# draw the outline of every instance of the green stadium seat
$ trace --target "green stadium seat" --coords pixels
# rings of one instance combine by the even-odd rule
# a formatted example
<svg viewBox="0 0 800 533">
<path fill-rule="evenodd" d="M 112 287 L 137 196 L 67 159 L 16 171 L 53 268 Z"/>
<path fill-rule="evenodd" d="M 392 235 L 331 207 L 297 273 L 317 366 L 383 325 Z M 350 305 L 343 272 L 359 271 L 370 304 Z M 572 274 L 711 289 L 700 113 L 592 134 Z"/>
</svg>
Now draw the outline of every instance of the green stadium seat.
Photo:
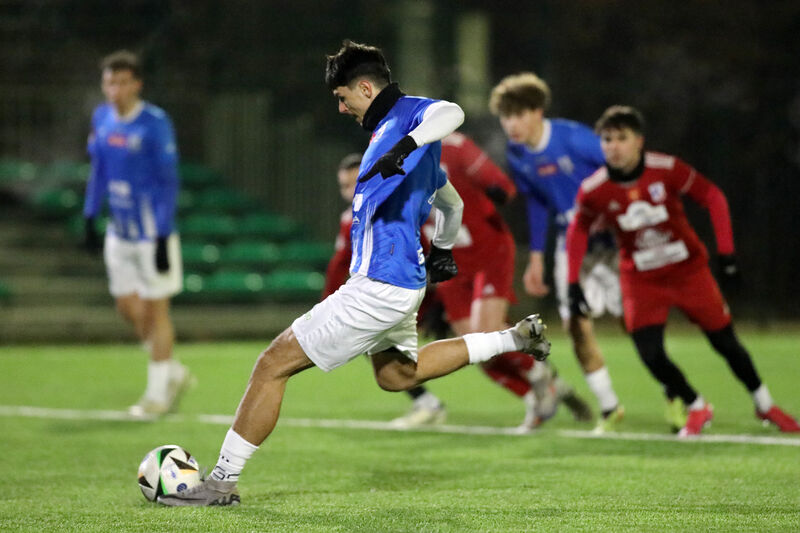
<svg viewBox="0 0 800 533">
<path fill-rule="evenodd" d="M 39 213 L 39 214 L 48 218 L 61 218 L 76 213 L 81 209 L 82 199 L 78 193 L 70 189 L 45 189 L 37 191 L 31 196 L 30 201 L 32 205 Z"/>
<path fill-rule="evenodd" d="M 281 252 L 281 264 L 322 268 L 326 266 L 334 252 L 334 247 L 332 243 L 308 242 L 292 242 L 284 245 Z"/>
<path fill-rule="evenodd" d="M 298 234 L 300 229 L 299 225 L 292 220 L 284 216 L 266 213 L 246 215 L 237 226 L 240 233 L 245 236 L 262 238 L 273 241 L 281 241 L 286 240 Z"/>
<path fill-rule="evenodd" d="M 13 159 L 5 158 L 0 160 L 0 186 L 21 183 L 26 183 L 34 181 L 38 174 L 38 169 L 36 165 L 30 162 Z"/>
<path fill-rule="evenodd" d="M 183 242 L 181 245 L 181 252 L 184 265 L 190 270 L 213 271 L 217 266 L 220 259 L 220 251 L 219 247 L 213 244 L 194 242 Z"/>
<path fill-rule="evenodd" d="M 180 164 L 179 171 L 183 188 L 190 189 L 201 189 L 213 185 L 218 184 L 222 181 L 222 177 L 220 173 L 206 166 L 195 163 L 188 162 Z"/>
<path fill-rule="evenodd" d="M 205 212 L 221 212 L 240 213 L 256 209 L 260 206 L 235 189 L 220 187 L 207 188 L 197 193 L 196 198 L 196 208 Z"/>
<path fill-rule="evenodd" d="M 280 261 L 280 251 L 279 247 L 271 243 L 257 242 L 237 242 L 228 245 L 222 250 L 221 263 L 228 267 L 242 267 L 255 269 L 260 271 L 269 270 Z"/>
<path fill-rule="evenodd" d="M 82 213 L 76 213 L 69 217 L 67 224 L 67 230 L 68 234 L 77 240 L 83 239 L 85 235 L 85 220 Z M 100 216 L 96 223 L 96 227 L 99 234 L 104 235 L 106 227 L 108 223 L 108 218 L 105 216 Z"/>
<path fill-rule="evenodd" d="M 12 300 L 13 293 L 11 289 L 8 285 L 1 281 L 0 282 L 0 304 L 8 303 Z"/>
<path fill-rule="evenodd" d="M 177 206 L 180 214 L 189 214 L 196 210 L 197 206 L 197 197 L 195 192 L 187 189 L 181 189 L 178 197 Z"/>
<path fill-rule="evenodd" d="M 90 167 L 89 163 L 69 160 L 58 160 L 48 165 L 40 171 L 42 181 L 50 183 L 67 185 L 83 185 L 87 180 L 90 173 Z"/>
<path fill-rule="evenodd" d="M 240 234 L 237 223 L 233 217 L 225 215 L 192 215 L 184 218 L 178 222 L 180 232 L 183 237 L 196 240 L 213 241 L 227 241 Z"/>
<path fill-rule="evenodd" d="M 314 271 L 300 271 L 278 270 L 264 276 L 264 292 L 271 300 L 282 301 L 315 301 L 319 299 L 326 279 L 322 273 Z"/>
</svg>

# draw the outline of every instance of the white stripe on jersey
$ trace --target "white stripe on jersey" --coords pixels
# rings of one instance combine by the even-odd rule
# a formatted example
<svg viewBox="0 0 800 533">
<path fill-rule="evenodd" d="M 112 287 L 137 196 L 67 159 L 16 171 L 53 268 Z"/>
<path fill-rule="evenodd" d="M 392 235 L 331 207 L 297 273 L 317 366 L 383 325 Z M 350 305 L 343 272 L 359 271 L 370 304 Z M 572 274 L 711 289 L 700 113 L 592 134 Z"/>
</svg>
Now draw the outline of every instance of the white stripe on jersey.
<svg viewBox="0 0 800 533">
<path fill-rule="evenodd" d="M 149 199 L 145 197 L 141 202 L 141 218 L 144 234 L 147 238 L 154 239 L 157 237 L 157 231 L 155 218 Z"/>
<path fill-rule="evenodd" d="M 371 261 L 371 257 L 373 250 L 373 229 L 371 221 L 375 211 L 375 207 L 368 204 L 365 215 L 364 226 L 361 251 L 361 264 L 358 273 L 367 277 Z"/>
<path fill-rule="evenodd" d="M 675 162 L 675 157 L 669 155 L 651 152 L 647 152 L 645 155 L 645 166 L 652 168 L 672 169 Z"/>
</svg>

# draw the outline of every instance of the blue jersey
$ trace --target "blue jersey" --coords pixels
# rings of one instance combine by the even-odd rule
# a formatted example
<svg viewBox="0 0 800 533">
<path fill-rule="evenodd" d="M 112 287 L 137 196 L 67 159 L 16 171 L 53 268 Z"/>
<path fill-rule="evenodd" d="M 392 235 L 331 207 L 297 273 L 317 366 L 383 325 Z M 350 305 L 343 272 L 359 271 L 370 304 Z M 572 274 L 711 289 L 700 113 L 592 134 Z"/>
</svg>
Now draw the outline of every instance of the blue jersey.
<svg viewBox="0 0 800 533">
<path fill-rule="evenodd" d="M 573 213 L 575 199 L 581 182 L 605 163 L 598 136 L 587 127 L 577 122 L 561 119 L 544 120 L 544 131 L 538 147 L 532 148 L 527 145 L 508 142 L 507 157 L 511 173 L 519 191 L 526 199 L 530 237 L 530 250 L 541 251 L 545 248 L 549 216 L 553 214 L 559 233 L 565 232 Z"/>
<path fill-rule="evenodd" d="M 172 233 L 179 183 L 177 167 L 178 157 L 173 129 L 170 119 L 162 109 L 147 103 L 143 103 L 140 112 L 130 119 L 121 119 L 110 104 L 104 104 L 95 109 L 88 146 L 92 169 L 87 186 L 84 210 L 84 217 L 94 217 L 99 213 L 107 197 L 112 219 L 107 229 L 120 238 L 128 240 L 151 240 L 157 237 L 165 237 Z"/>
<path fill-rule="evenodd" d="M 417 148 L 405 160 L 403 166 L 406 175 L 397 175 L 384 179 L 379 175 L 356 186 L 353 202 L 353 221 L 351 233 L 353 251 L 350 271 L 403 288 L 418 289 L 426 285 L 425 261 L 420 240 L 420 228 L 429 215 L 436 191 L 446 183 L 446 176 L 440 168 L 441 143 L 437 141 Z M 375 162 L 421 122 L 425 110 L 437 100 L 403 95 L 376 126 L 367 149 L 363 155 L 358 176 L 363 176 Z"/>
</svg>

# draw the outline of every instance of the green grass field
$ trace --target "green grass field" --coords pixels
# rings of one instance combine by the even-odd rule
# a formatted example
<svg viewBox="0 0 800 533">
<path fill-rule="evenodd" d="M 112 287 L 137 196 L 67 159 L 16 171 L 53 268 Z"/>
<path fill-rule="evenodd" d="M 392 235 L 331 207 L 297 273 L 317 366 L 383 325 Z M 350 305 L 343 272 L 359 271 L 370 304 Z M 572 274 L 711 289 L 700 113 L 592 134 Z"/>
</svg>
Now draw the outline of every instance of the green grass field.
<svg viewBox="0 0 800 533">
<path fill-rule="evenodd" d="M 148 423 L 97 419 L 95 410 L 123 410 L 139 396 L 145 380 L 145 354 L 136 346 L 0 346 L 0 436 L 3 489 L 0 499 L 0 531 L 531 531 L 800 531 L 800 438 L 785 437 L 755 421 L 749 397 L 697 331 L 668 331 L 668 347 L 696 387 L 716 406 L 716 417 L 707 434 L 784 438 L 784 444 L 697 442 L 643 439 L 668 435 L 660 390 L 634 355 L 629 339 L 607 331 L 600 338 L 618 392 L 628 412 L 620 431 L 642 438 L 586 439 L 590 425 L 575 424 L 564 409 L 535 435 L 516 436 L 315 427 L 314 421 L 335 420 L 385 421 L 403 413 L 410 406 L 404 395 L 382 392 L 373 382 L 370 366 L 361 358 L 327 375 L 314 368 L 290 380 L 278 428 L 249 463 L 240 482 L 242 505 L 236 508 L 167 509 L 145 501 L 136 484 L 137 465 L 146 452 L 159 444 L 176 443 L 188 448 L 204 465 L 213 466 L 227 425 L 197 418 L 202 414 L 233 415 L 255 358 L 264 345 L 249 343 L 180 345 L 176 352 L 198 377 L 200 384 L 186 395 L 179 415 Z M 429 385 L 448 404 L 448 425 L 514 427 L 523 417 L 523 404 L 470 367 Z M 741 333 L 776 401 L 792 413 L 800 413 L 798 388 L 800 332 Z M 589 397 L 564 337 L 555 333 L 553 359 L 563 376 Z M 9 405 L 53 408 L 49 416 L 22 416 Z M 92 416 L 65 418 L 63 409 L 86 410 Z M 303 428 L 299 419 L 313 419 Z"/>
</svg>

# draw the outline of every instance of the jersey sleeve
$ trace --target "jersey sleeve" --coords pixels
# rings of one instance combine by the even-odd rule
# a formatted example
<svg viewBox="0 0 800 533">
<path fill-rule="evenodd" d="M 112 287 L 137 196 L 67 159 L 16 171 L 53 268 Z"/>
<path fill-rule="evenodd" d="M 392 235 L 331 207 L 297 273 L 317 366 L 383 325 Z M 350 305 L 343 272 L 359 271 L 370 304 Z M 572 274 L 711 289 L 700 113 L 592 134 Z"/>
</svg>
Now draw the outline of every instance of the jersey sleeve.
<svg viewBox="0 0 800 533">
<path fill-rule="evenodd" d="M 95 217 L 99 213 L 107 191 L 107 177 L 103 167 L 100 146 L 98 145 L 97 132 L 97 125 L 100 114 L 100 109 L 93 114 L 91 129 L 87 143 L 87 152 L 90 158 L 90 173 L 87 183 L 84 202 L 83 216 L 86 218 Z"/>
<path fill-rule="evenodd" d="M 167 237 L 173 230 L 179 188 L 178 155 L 176 142 L 172 122 L 165 116 L 155 122 L 151 155 L 154 159 L 155 179 L 157 193 L 153 199 L 157 233 L 159 237 Z"/>
<path fill-rule="evenodd" d="M 465 137 L 458 149 L 458 159 L 465 175 L 485 191 L 491 188 L 496 188 L 502 190 L 508 201 L 516 195 L 516 188 L 510 178 L 490 159 L 488 155 L 469 138 Z"/>
<path fill-rule="evenodd" d="M 676 181 L 675 185 L 680 193 L 688 196 L 699 205 L 706 209 L 709 213 L 716 240 L 718 254 L 726 255 L 734 253 L 734 246 L 732 226 L 728 202 L 723 192 L 712 182 L 692 167 L 677 158 L 672 173 Z"/>
<path fill-rule="evenodd" d="M 590 230 L 595 217 L 591 210 L 586 205 L 585 199 L 582 188 L 580 189 L 576 198 L 576 213 L 568 227 L 566 237 L 566 245 L 568 268 L 567 277 L 568 283 L 579 283 L 580 271 L 587 248 Z"/>
<path fill-rule="evenodd" d="M 525 198 L 525 202 L 528 221 L 529 233 L 529 247 L 531 251 L 543 251 L 546 244 L 546 240 L 549 224 L 549 209 L 547 199 L 534 188 L 528 185 L 522 174 L 520 174 L 512 165 L 512 176 L 519 190 Z"/>
</svg>

